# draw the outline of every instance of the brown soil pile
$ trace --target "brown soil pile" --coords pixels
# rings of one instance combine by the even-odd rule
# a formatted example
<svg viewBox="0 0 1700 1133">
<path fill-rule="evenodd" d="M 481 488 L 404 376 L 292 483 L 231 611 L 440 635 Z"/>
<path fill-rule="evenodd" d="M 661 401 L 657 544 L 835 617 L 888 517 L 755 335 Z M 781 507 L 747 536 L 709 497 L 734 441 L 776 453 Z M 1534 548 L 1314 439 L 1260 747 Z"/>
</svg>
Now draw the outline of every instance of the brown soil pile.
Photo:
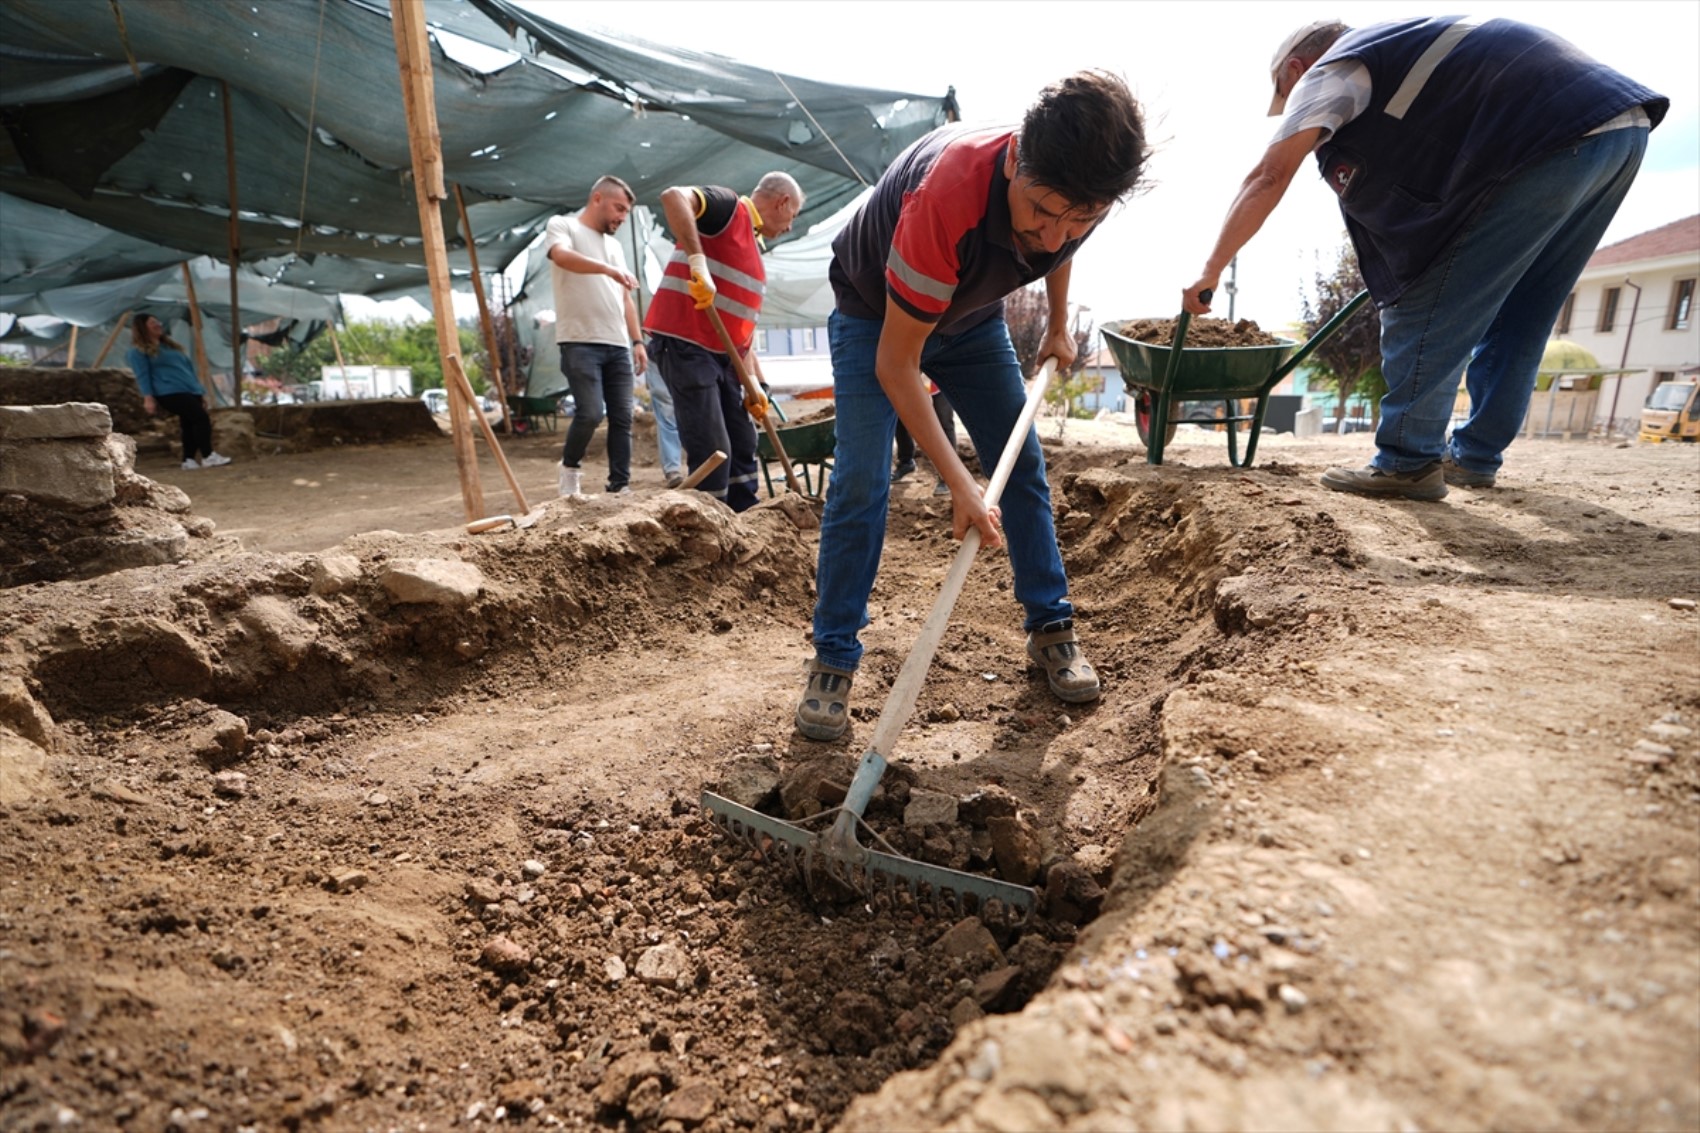
<svg viewBox="0 0 1700 1133">
<path fill-rule="evenodd" d="M 1271 346 L 1287 341 L 1263 331 L 1254 321 L 1243 319 L 1234 322 L 1211 318 L 1191 318 L 1183 348 L 1217 348 Z M 1126 322 L 1114 328 L 1116 333 L 1134 341 L 1157 345 L 1173 344 L 1177 320 L 1171 319 L 1141 319 Z"/>
<path fill-rule="evenodd" d="M 466 536 L 449 442 L 349 446 L 183 474 L 164 456 L 142 472 L 185 490 L 249 551 L 0 593 L 0 1111 L 6 1128 L 327 1130 L 562 1127 L 645 1133 L 810 1133 L 823 1129 L 1410 1128 L 1692 1129 L 1700 1120 L 1700 821 L 1700 664 L 1693 651 L 1697 488 L 1691 459 L 1674 447 L 1519 442 L 1494 491 L 1458 491 L 1441 505 L 1362 500 L 1319 488 L 1321 467 L 1364 462 L 1365 438 L 1270 439 L 1263 466 L 1227 468 L 1220 437 L 1177 442 L 1164 467 L 1074 421 L 1064 447 L 1041 425 L 1083 642 L 1106 685 L 1100 703 L 1062 707 L 1027 661 L 1007 557 L 981 553 L 868 818 L 898 853 L 1036 885 L 1042 912 L 1026 927 L 809 888 L 773 849 L 734 841 L 702 816 L 703 786 L 816 825 L 838 799 L 953 556 L 949 506 L 923 482 L 897 485 L 847 739 L 815 745 L 789 726 L 808 645 L 817 509 L 790 497 L 736 517 L 698 495 L 663 491 L 645 440 L 632 496 L 550 499 L 560 438 L 519 438 L 504 447 L 542 515 L 534 526 Z M 912 823 L 913 803 L 955 799 L 955 820 Z"/>
</svg>

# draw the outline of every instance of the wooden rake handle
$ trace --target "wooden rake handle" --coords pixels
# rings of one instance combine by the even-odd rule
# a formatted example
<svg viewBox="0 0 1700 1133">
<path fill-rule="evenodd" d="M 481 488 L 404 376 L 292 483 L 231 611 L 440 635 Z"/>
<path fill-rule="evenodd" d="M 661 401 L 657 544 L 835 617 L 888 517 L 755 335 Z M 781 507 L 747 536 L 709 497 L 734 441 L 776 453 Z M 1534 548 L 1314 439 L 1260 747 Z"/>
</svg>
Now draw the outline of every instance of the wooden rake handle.
<svg viewBox="0 0 1700 1133">
<path fill-rule="evenodd" d="M 711 304 L 705 311 L 729 355 L 736 374 L 748 393 L 766 400 L 766 395 L 744 365 L 742 358 L 734 345 L 718 311 Z M 783 468 L 789 490 L 800 495 L 804 494 L 772 421 L 772 413 L 764 413 L 761 422 L 775 453 Z"/>
</svg>

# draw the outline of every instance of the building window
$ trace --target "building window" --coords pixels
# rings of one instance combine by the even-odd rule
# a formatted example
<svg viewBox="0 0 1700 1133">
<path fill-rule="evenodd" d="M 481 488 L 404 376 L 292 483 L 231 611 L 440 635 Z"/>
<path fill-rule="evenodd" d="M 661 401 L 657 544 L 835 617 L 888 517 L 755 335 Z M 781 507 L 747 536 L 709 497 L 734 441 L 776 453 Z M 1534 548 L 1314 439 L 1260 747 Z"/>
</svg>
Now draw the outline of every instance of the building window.
<svg viewBox="0 0 1700 1133">
<path fill-rule="evenodd" d="M 801 351 L 805 353 L 813 352 L 817 349 L 816 334 L 816 328 L 812 327 L 807 327 L 802 329 L 801 334 L 802 338 L 801 347 Z"/>
<path fill-rule="evenodd" d="M 757 329 L 755 336 L 755 349 L 760 353 L 765 354 L 769 352 L 769 338 L 767 329 Z"/>
<path fill-rule="evenodd" d="M 1679 279 L 1674 283 L 1668 329 L 1677 330 L 1687 330 L 1691 325 L 1691 316 L 1696 284 L 1696 279 Z"/>
<path fill-rule="evenodd" d="M 1562 337 L 1570 333 L 1575 301 L 1575 293 L 1571 292 L 1566 298 L 1556 325 L 1555 332 L 1556 337 Z"/>
<path fill-rule="evenodd" d="M 1614 329 L 1617 310 L 1622 288 L 1612 287 L 1603 289 L 1599 323 L 1597 328 L 1600 333 L 1610 332 Z"/>
</svg>

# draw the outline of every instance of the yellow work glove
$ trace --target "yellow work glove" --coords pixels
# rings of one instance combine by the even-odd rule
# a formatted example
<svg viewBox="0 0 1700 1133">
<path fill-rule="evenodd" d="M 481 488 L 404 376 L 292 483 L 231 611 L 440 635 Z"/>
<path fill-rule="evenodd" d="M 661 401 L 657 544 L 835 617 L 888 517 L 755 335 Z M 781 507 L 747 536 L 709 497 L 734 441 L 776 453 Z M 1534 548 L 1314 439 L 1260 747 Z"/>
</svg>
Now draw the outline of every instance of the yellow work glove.
<svg viewBox="0 0 1700 1133">
<path fill-rule="evenodd" d="M 767 415 L 769 404 L 768 398 L 759 392 L 746 392 L 744 403 L 746 410 L 758 425 L 764 423 Z"/>
<path fill-rule="evenodd" d="M 688 286 L 697 310 L 706 310 L 713 305 L 716 294 L 716 290 L 709 272 L 705 255 L 695 254 L 687 257 L 691 274 Z"/>
</svg>

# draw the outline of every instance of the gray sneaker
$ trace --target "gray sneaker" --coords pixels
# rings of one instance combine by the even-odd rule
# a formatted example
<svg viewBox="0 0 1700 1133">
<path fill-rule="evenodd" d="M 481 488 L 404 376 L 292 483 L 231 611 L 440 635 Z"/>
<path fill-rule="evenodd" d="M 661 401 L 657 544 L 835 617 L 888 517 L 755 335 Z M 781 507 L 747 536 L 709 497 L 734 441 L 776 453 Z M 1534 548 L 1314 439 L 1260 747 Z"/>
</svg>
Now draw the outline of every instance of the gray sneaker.
<svg viewBox="0 0 1700 1133">
<path fill-rule="evenodd" d="M 1477 489 L 1494 488 L 1497 474 L 1476 472 L 1458 465 L 1448 454 L 1442 461 L 1444 482 L 1454 486 Z"/>
<path fill-rule="evenodd" d="M 1323 486 L 1332 490 L 1374 497 L 1393 497 L 1425 501 L 1438 501 L 1448 494 L 1440 460 L 1419 469 L 1407 472 L 1389 472 L 1370 465 L 1360 469 L 1329 468 L 1320 479 Z"/>
<path fill-rule="evenodd" d="M 1094 669 L 1081 652 L 1071 618 L 1043 625 L 1028 635 L 1027 652 L 1031 660 L 1045 671 L 1049 685 L 1054 695 L 1068 703 L 1082 703 L 1096 700 L 1100 695 L 1100 681 Z"/>
<path fill-rule="evenodd" d="M 810 739 L 827 742 L 839 739 L 849 729 L 848 697 L 854 673 L 826 666 L 817 660 L 812 660 L 808 667 L 808 681 L 795 713 L 795 725 L 798 732 Z"/>
</svg>

